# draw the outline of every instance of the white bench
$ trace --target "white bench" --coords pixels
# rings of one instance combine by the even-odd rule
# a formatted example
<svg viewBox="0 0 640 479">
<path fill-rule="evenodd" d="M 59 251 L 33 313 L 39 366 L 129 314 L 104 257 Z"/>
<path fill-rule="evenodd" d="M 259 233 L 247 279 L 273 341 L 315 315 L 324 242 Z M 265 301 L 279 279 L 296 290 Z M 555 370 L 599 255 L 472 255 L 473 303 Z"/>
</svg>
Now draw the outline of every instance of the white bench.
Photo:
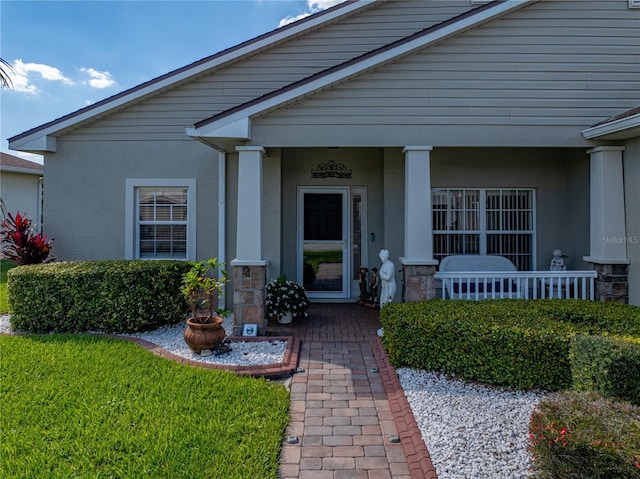
<svg viewBox="0 0 640 479">
<path fill-rule="evenodd" d="M 442 279 L 443 299 L 446 293 L 452 299 L 464 299 L 511 298 L 520 298 L 518 283 L 504 277 L 501 273 L 508 272 L 517 272 L 516 266 L 505 257 L 493 255 L 452 255 L 444 258 L 440 264 L 439 272 L 444 274 L 436 274 L 436 278 Z M 445 273 L 455 273 L 450 275 Z"/>
<path fill-rule="evenodd" d="M 435 279 L 442 281 L 442 298 L 479 300 L 504 298 L 519 299 L 559 298 L 568 298 L 593 300 L 595 296 L 595 285 L 596 271 L 518 271 L 515 265 L 505 257 L 491 255 L 452 255 L 444 258 L 440 265 L 440 270 L 434 275 Z"/>
</svg>

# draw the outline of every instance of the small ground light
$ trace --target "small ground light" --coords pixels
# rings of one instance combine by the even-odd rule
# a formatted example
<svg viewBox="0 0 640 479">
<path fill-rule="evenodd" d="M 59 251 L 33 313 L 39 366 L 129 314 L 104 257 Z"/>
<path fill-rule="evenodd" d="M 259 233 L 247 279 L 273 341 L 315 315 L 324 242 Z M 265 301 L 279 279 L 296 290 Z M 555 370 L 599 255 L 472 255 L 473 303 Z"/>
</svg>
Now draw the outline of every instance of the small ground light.
<svg viewBox="0 0 640 479">
<path fill-rule="evenodd" d="M 289 444 L 296 444 L 300 441 L 299 440 L 298 436 L 294 435 L 288 435 L 286 439 L 286 443 Z"/>
<path fill-rule="evenodd" d="M 296 369 L 296 373 L 304 373 L 305 371 L 305 369 L 301 367 L 299 367 Z"/>
<path fill-rule="evenodd" d="M 373 368 L 371 368 L 370 371 L 372 373 L 379 373 L 379 369 L 375 367 Z"/>
<path fill-rule="evenodd" d="M 392 443 L 399 443 L 400 441 L 400 439 L 398 435 L 396 434 L 389 434 L 388 437 L 389 442 Z"/>
</svg>

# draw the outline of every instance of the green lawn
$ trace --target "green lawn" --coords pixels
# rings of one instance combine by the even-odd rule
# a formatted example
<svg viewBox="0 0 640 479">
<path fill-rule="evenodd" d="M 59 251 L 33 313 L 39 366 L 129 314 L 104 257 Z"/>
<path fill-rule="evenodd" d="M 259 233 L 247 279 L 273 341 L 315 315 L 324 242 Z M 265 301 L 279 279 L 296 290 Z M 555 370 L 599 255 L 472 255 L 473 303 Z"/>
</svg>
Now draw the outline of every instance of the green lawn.
<svg viewBox="0 0 640 479">
<path fill-rule="evenodd" d="M 5 478 L 201 478 L 276 479 L 281 442 L 288 419 L 289 396 L 284 387 L 267 381 L 237 376 L 231 373 L 189 367 L 153 355 L 133 343 L 86 335 L 49 335 L 25 337 L 0 336 L 0 373 L 1 377 L 0 416 L 0 477 Z"/>
<path fill-rule="evenodd" d="M 1 259 L 0 262 L 0 314 L 5 313 L 9 311 L 7 300 L 7 271 L 12 268 L 16 266 L 13 262 L 5 259 Z"/>
</svg>

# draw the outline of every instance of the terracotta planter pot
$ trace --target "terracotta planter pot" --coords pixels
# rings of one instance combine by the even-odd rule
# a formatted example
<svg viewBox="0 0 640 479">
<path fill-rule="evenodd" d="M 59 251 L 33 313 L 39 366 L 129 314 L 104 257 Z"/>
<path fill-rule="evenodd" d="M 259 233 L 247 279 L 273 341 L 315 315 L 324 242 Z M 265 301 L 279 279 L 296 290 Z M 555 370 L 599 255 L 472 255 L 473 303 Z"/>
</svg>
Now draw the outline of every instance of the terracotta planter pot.
<svg viewBox="0 0 640 479">
<path fill-rule="evenodd" d="M 200 354 L 202 350 L 213 350 L 225 339 L 226 335 L 225 331 L 222 326 L 223 318 L 219 317 L 214 317 L 214 322 L 206 324 L 201 324 L 193 322 L 191 317 L 186 320 L 188 326 L 184 333 L 184 339 L 190 349 L 196 354 Z"/>
</svg>

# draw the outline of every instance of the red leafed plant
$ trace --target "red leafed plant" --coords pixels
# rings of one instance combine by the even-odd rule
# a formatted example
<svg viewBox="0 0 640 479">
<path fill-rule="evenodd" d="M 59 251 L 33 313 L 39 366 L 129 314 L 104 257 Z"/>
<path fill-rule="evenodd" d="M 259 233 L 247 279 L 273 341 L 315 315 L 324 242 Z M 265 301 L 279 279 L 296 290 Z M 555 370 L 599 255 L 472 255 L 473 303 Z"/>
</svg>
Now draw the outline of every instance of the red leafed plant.
<svg viewBox="0 0 640 479">
<path fill-rule="evenodd" d="M 32 229 L 32 221 L 26 217 L 17 212 L 15 218 L 9 213 L 4 221 L 0 224 L 0 230 L 2 241 L 2 251 L 1 256 L 14 262 L 19 265 L 37 264 L 51 261 L 55 259 L 50 253 L 51 247 L 53 240 L 47 240 L 46 236 L 39 233 L 35 234 Z"/>
</svg>

